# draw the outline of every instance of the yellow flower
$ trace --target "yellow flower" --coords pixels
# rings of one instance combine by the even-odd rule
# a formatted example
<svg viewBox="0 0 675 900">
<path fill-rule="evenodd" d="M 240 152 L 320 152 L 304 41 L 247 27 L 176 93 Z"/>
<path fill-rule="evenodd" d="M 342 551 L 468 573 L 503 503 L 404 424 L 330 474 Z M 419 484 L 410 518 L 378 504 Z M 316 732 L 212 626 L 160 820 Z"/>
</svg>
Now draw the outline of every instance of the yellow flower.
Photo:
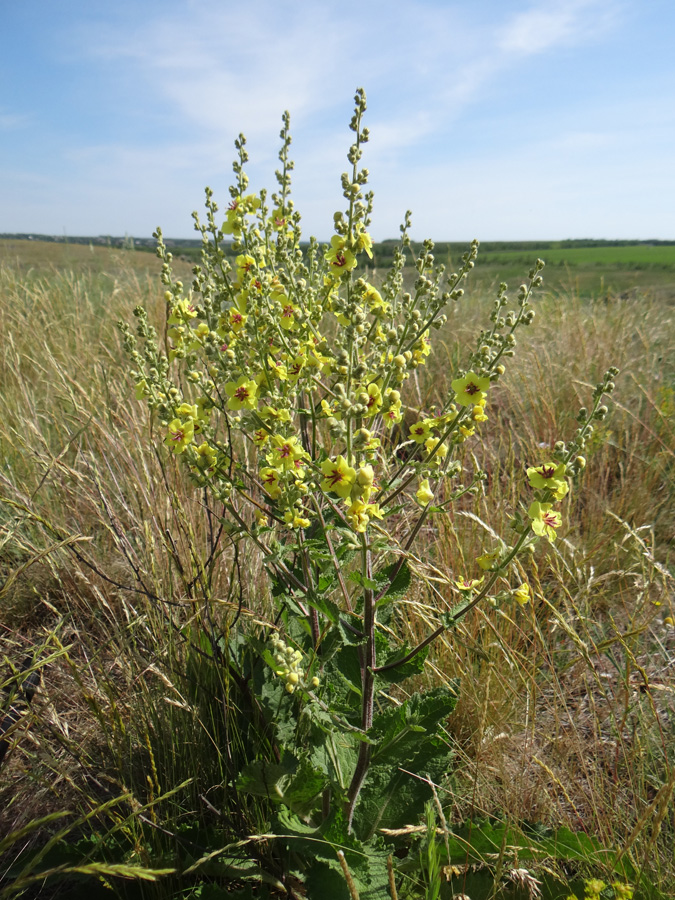
<svg viewBox="0 0 675 900">
<path fill-rule="evenodd" d="M 189 418 L 196 419 L 198 415 L 197 409 L 196 405 L 190 404 L 183 402 L 176 410 L 176 416 L 183 418 Z"/>
<path fill-rule="evenodd" d="M 413 360 L 416 365 L 420 365 L 425 363 L 425 358 L 429 356 L 431 349 L 431 343 L 427 330 L 415 344 L 413 348 Z"/>
<path fill-rule="evenodd" d="M 350 250 L 346 248 L 346 239 L 338 235 L 334 235 L 331 239 L 331 248 L 325 253 L 325 258 L 331 265 L 334 272 L 349 271 L 356 267 L 357 261 L 355 256 Z"/>
<path fill-rule="evenodd" d="M 245 275 L 249 274 L 256 264 L 255 258 L 247 254 L 240 254 L 235 258 L 237 279 L 241 283 Z"/>
<path fill-rule="evenodd" d="M 350 493 L 356 477 L 356 470 L 349 465 L 342 455 L 339 455 L 335 461 L 325 460 L 321 465 L 321 471 L 326 476 L 321 483 L 322 490 L 327 491 L 332 491 L 342 498 L 346 498 Z"/>
<path fill-rule="evenodd" d="M 142 379 L 136 383 L 135 390 L 135 395 L 137 400 L 140 400 L 148 396 L 149 396 L 150 392 L 147 383 L 146 379 Z"/>
<path fill-rule="evenodd" d="M 226 219 L 222 227 L 223 234 L 231 234 L 238 238 L 241 234 L 243 223 L 244 210 L 240 205 L 240 197 L 231 202 L 226 214 Z"/>
<path fill-rule="evenodd" d="M 270 374 L 278 379 L 278 380 L 283 381 L 287 380 L 288 375 L 286 366 L 280 363 L 277 363 L 272 357 L 268 357 L 267 361 Z"/>
<path fill-rule="evenodd" d="M 330 403 L 326 400 L 322 398 L 320 405 L 322 415 L 326 417 L 332 417 L 340 421 L 342 417 L 338 407 L 332 407 Z"/>
<path fill-rule="evenodd" d="M 478 404 L 473 407 L 472 412 L 472 420 L 475 422 L 483 422 L 488 420 L 488 416 L 486 414 L 484 410 L 484 401 L 482 404 Z"/>
<path fill-rule="evenodd" d="M 439 467 L 446 457 L 448 453 L 448 448 L 446 444 L 440 442 L 439 438 L 431 437 L 425 441 L 425 448 L 429 457 L 434 452 L 434 456 L 430 459 L 430 464 L 435 467 Z"/>
<path fill-rule="evenodd" d="M 368 396 L 368 399 L 366 403 L 367 408 L 366 417 L 371 417 L 377 414 L 380 410 L 382 406 L 382 396 L 380 388 L 376 382 L 373 382 L 368 385 L 366 392 Z"/>
<path fill-rule="evenodd" d="M 184 422 L 176 418 L 169 423 L 167 436 L 164 440 L 165 444 L 170 447 L 175 454 L 181 454 L 193 440 L 194 434 L 194 422 L 190 419 Z"/>
<path fill-rule="evenodd" d="M 587 900 L 593 900 L 593 898 L 599 898 L 600 892 L 604 890 L 607 886 L 605 882 L 600 879 L 593 878 L 585 881 L 585 893 Z"/>
<path fill-rule="evenodd" d="M 288 378 L 291 383 L 295 384 L 300 376 L 307 361 L 306 356 L 300 354 L 291 359 L 288 365 Z"/>
<path fill-rule="evenodd" d="M 358 223 L 355 228 L 355 238 L 354 245 L 357 252 L 365 251 L 371 260 L 373 256 L 372 249 L 373 242 L 371 237 L 368 232 L 366 232 L 362 223 Z"/>
<path fill-rule="evenodd" d="M 168 322 L 169 325 L 180 325 L 186 323 L 191 319 L 197 316 L 196 308 L 190 299 L 184 299 L 179 301 L 176 305 L 172 307 Z"/>
<path fill-rule="evenodd" d="M 379 291 L 373 286 L 368 283 L 363 295 L 364 299 L 367 303 L 371 313 L 376 316 L 385 316 L 389 310 L 389 305 L 383 299 Z"/>
<path fill-rule="evenodd" d="M 531 593 L 529 585 L 527 583 L 523 583 L 518 588 L 513 591 L 513 596 L 520 606 L 525 606 L 530 600 Z"/>
<path fill-rule="evenodd" d="M 198 468 L 205 471 L 209 474 L 212 474 L 215 469 L 217 460 L 217 451 L 209 445 L 206 441 L 194 449 L 197 455 L 196 464 Z"/>
<path fill-rule="evenodd" d="M 201 322 L 191 333 L 192 340 L 188 346 L 188 350 L 191 351 L 199 350 L 203 346 L 205 337 L 210 333 L 210 328 L 206 322 Z"/>
<path fill-rule="evenodd" d="M 546 489 L 551 491 L 556 499 L 560 500 L 567 494 L 569 487 L 565 478 L 566 465 L 563 463 L 557 464 L 548 462 L 536 467 L 531 467 L 527 469 L 527 474 L 530 485 L 536 489 Z"/>
<path fill-rule="evenodd" d="M 420 483 L 415 496 L 420 505 L 425 506 L 433 500 L 434 495 L 430 488 L 428 479 L 423 479 Z"/>
<path fill-rule="evenodd" d="M 243 374 L 237 382 L 227 382 L 224 387 L 225 392 L 229 398 L 227 406 L 231 410 L 249 409 L 251 410 L 255 409 L 257 402 L 257 392 L 258 386 L 255 381 L 250 380 Z"/>
<path fill-rule="evenodd" d="M 306 346 L 309 353 L 307 360 L 307 365 L 315 368 L 319 368 L 322 374 L 330 375 L 332 367 L 333 361 L 331 357 L 323 355 L 317 348 L 313 342 L 309 341 Z"/>
<path fill-rule="evenodd" d="M 285 522 L 295 528 L 307 528 L 310 524 L 310 520 L 298 514 L 298 512 L 289 510 L 284 515 Z M 296 680 L 297 682 L 297 675 Z"/>
<path fill-rule="evenodd" d="M 479 401 L 483 400 L 490 384 L 490 379 L 486 376 L 481 377 L 470 371 L 464 378 L 457 379 L 452 382 L 452 387 L 456 394 L 455 401 L 462 406 L 475 406 Z"/>
<path fill-rule="evenodd" d="M 289 423 L 291 420 L 291 416 L 289 410 L 285 409 L 280 409 L 270 406 L 264 406 L 259 413 L 260 417 L 265 421 L 269 420 L 281 423 Z"/>
<path fill-rule="evenodd" d="M 554 542 L 556 535 L 556 530 L 561 524 L 561 517 L 559 513 L 551 511 L 552 504 L 548 503 L 540 503 L 536 501 L 529 506 L 528 515 L 532 520 L 532 529 L 537 535 L 546 537 L 550 542 Z"/>
<path fill-rule="evenodd" d="M 353 435 L 353 449 L 359 451 L 365 451 L 368 459 L 372 459 L 374 452 L 380 445 L 380 440 L 374 436 L 368 429 L 361 428 Z"/>
<path fill-rule="evenodd" d="M 374 488 L 374 472 L 373 467 L 369 464 L 365 464 L 361 463 L 360 467 L 356 474 L 355 483 L 351 496 L 357 495 L 361 499 L 367 501 L 371 494 Z"/>
<path fill-rule="evenodd" d="M 260 471 L 260 475 L 263 487 L 269 496 L 274 500 L 278 499 L 281 495 L 280 476 L 280 472 L 274 468 L 270 467 L 263 467 Z"/>
<path fill-rule="evenodd" d="M 283 206 L 279 206 L 274 209 L 272 213 L 271 220 L 272 228 L 278 232 L 290 230 L 290 224 L 287 212 L 285 211 Z"/>
<path fill-rule="evenodd" d="M 261 199 L 254 194 L 249 194 L 244 196 L 242 203 L 246 213 L 250 214 L 255 212 L 261 205 Z"/>
<path fill-rule="evenodd" d="M 356 499 L 350 505 L 346 513 L 346 517 L 349 523 L 355 531 L 361 533 L 365 532 L 368 524 L 372 517 L 382 519 L 382 513 L 378 504 L 372 504 Z"/>
<path fill-rule="evenodd" d="M 477 562 L 480 567 L 485 570 L 490 570 L 501 556 L 501 552 L 500 548 L 496 548 L 483 554 L 476 559 Z"/>
<path fill-rule="evenodd" d="M 297 437 L 284 437 L 276 434 L 272 439 L 272 448 L 270 456 L 273 465 L 288 470 L 294 469 L 296 461 L 301 459 L 308 458 L 308 454 L 303 449 Z"/>
<path fill-rule="evenodd" d="M 260 207 L 260 199 L 253 194 L 249 194 L 244 197 L 236 197 L 229 205 L 226 215 L 226 220 L 222 227 L 222 231 L 226 234 L 231 234 L 238 238 L 241 234 L 244 221 L 244 216 L 253 212 Z"/>
<path fill-rule="evenodd" d="M 398 390 L 390 389 L 385 390 L 385 407 L 383 411 L 383 418 L 387 426 L 390 427 L 402 421 L 402 415 L 400 393 Z"/>
<path fill-rule="evenodd" d="M 256 446 L 260 448 L 269 440 L 270 434 L 263 428 L 261 428 L 256 430 L 253 434 L 253 440 Z"/>
<path fill-rule="evenodd" d="M 235 334 L 240 332 L 244 328 L 247 318 L 239 309 L 232 307 L 229 312 L 229 326 Z"/>
<path fill-rule="evenodd" d="M 282 306 L 280 318 L 280 323 L 283 328 L 288 331 L 292 331 L 296 329 L 297 325 L 296 317 L 300 311 L 299 307 L 298 307 L 288 300 L 286 299 Z"/>
<path fill-rule="evenodd" d="M 464 591 L 472 591 L 480 585 L 484 581 L 484 576 L 479 579 L 469 579 L 461 578 L 455 581 L 455 585 L 459 590 Z"/>
<path fill-rule="evenodd" d="M 197 412 L 197 419 L 200 421 L 208 421 L 210 417 L 213 407 L 209 397 L 198 397 L 195 404 Z"/>
<path fill-rule="evenodd" d="M 409 437 L 419 444 L 427 441 L 431 434 L 431 420 L 426 419 L 417 423 L 410 428 Z"/>
</svg>

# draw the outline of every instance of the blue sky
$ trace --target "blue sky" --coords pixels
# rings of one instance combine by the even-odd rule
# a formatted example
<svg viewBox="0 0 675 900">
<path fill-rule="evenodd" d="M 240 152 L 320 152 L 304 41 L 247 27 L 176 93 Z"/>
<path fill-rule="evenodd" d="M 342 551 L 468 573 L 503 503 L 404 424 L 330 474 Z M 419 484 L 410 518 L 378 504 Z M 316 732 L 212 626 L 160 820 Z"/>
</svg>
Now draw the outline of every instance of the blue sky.
<svg viewBox="0 0 675 900">
<path fill-rule="evenodd" d="M 227 205 L 234 137 L 243 130 L 249 141 L 251 188 L 273 187 L 281 112 L 290 109 L 295 163 L 294 198 L 303 218 L 305 236 L 330 237 L 333 211 L 341 206 L 339 175 L 345 171 L 354 88 L 366 87 L 371 138 L 364 155 L 375 193 L 374 238 L 396 237 L 405 209 L 413 210 L 413 236 L 444 240 L 530 240 L 574 237 L 675 239 L 675 4 L 670 0 L 406 0 L 363 0 L 358 4 L 321 3 L 316 0 L 247 0 L 246 4 L 217 0 L 35 0 L 29 3 L 2 3 L 0 70 L 0 232 L 149 236 L 158 224 L 169 237 L 193 237 L 191 211 L 202 207 L 204 185 L 211 185 L 222 208 Z"/>
</svg>

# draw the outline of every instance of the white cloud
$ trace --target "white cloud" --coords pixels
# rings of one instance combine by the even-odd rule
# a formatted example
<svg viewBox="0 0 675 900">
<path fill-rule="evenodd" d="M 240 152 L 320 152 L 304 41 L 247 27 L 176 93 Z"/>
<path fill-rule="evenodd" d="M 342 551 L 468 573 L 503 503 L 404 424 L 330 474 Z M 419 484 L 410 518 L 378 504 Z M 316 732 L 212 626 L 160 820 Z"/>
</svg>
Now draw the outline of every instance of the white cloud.
<svg viewBox="0 0 675 900">
<path fill-rule="evenodd" d="M 499 42 L 500 50 L 510 54 L 528 55 L 543 52 L 555 46 L 564 45 L 595 39 L 613 23 L 619 10 L 617 3 L 606 0 L 549 0 L 544 3 L 538 2 L 528 10 L 518 14 L 504 27 Z"/>
<path fill-rule="evenodd" d="M 0 131 L 12 131 L 21 129 L 27 127 L 31 121 L 31 116 L 26 114 L 7 112 L 0 110 Z"/>
<path fill-rule="evenodd" d="M 132 67 L 139 78 L 172 107 L 180 128 L 190 125 L 230 139 L 242 131 L 249 137 L 279 132 L 281 113 L 289 107 L 296 122 L 341 100 L 345 94 L 334 89 L 341 82 L 342 61 L 348 45 L 348 33 L 337 25 L 330 8 L 300 2 L 291 6 L 260 1 L 248 3 L 245 14 L 232 14 L 233 10 L 195 4 L 181 14 L 171 13 L 141 26 L 131 40 L 125 28 L 111 29 L 107 23 L 94 30 L 88 25 L 83 45 L 91 56 Z"/>
</svg>

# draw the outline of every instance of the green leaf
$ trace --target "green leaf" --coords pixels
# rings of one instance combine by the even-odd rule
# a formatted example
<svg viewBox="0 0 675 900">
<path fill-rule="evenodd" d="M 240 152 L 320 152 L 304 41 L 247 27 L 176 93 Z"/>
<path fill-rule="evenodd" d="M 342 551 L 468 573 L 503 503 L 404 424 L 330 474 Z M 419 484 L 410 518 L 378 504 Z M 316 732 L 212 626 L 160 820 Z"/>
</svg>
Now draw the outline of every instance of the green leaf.
<svg viewBox="0 0 675 900">
<path fill-rule="evenodd" d="M 458 696 L 447 688 L 438 688 L 423 694 L 416 694 L 399 706 L 385 711 L 374 717 L 373 725 L 368 734 L 378 743 L 372 754 L 372 764 L 400 766 L 419 773 L 419 769 L 414 767 L 420 759 L 420 754 L 428 742 L 431 748 L 438 748 L 432 740 L 439 730 L 439 725 L 453 710 Z"/>
<path fill-rule="evenodd" d="M 351 900 L 337 854 L 341 849 L 361 900 L 390 900 L 388 888 L 387 857 L 391 851 L 379 837 L 366 843 L 349 834 L 345 817 L 341 809 L 335 809 L 318 830 L 312 831 L 294 816 L 283 810 L 279 811 L 279 823 L 285 838 L 293 850 L 311 862 L 306 877 L 306 883 L 309 897 L 320 897 L 324 900 Z"/>
<path fill-rule="evenodd" d="M 317 589 L 317 593 L 324 593 L 329 591 L 333 589 L 336 580 L 335 577 L 325 574 L 321 574 L 318 580 Z"/>
<path fill-rule="evenodd" d="M 237 788 L 243 792 L 266 797 L 277 803 L 281 803 L 301 815 L 307 815 L 314 807 L 314 802 L 326 786 L 326 778 L 323 772 L 314 768 L 306 761 L 299 761 L 289 753 L 284 753 L 281 764 L 258 761 L 251 763 L 244 767 L 237 781 Z"/>
<path fill-rule="evenodd" d="M 429 731 L 434 731 L 441 721 L 447 718 L 456 706 L 459 694 L 459 679 L 453 679 L 445 686 L 440 687 L 421 693 L 414 694 L 407 702 L 409 710 L 409 720 L 420 725 Z"/>
<path fill-rule="evenodd" d="M 324 862 L 315 861 L 311 866 L 304 880 L 308 897 L 320 897 L 324 900 L 351 900 L 350 893 L 339 863 L 336 858 L 337 866 Z"/>
<path fill-rule="evenodd" d="M 384 764 L 372 764 L 365 783 L 358 798 L 354 820 L 354 831 L 365 840 L 369 839 L 378 828 L 397 828 L 417 823 L 424 810 L 425 803 L 432 799 L 433 794 L 430 783 L 438 784 L 442 782 L 450 770 L 452 754 L 447 742 L 436 736 L 425 736 L 406 731 L 405 755 L 408 761 L 388 762 Z"/>
<path fill-rule="evenodd" d="M 313 766 L 322 771 L 333 786 L 334 800 L 336 795 L 344 794 L 348 788 L 357 760 L 356 740 L 352 732 L 348 730 L 340 730 L 331 719 L 328 727 L 320 733 L 320 740 L 315 741 L 313 748 L 310 753 L 310 760 Z"/>
<path fill-rule="evenodd" d="M 273 595 L 279 606 L 284 605 L 293 612 L 296 617 L 303 617 L 303 612 L 294 597 L 285 591 L 282 590 Z"/>
<path fill-rule="evenodd" d="M 312 593 L 305 596 L 306 601 L 308 605 L 322 613 L 335 625 L 339 620 L 340 611 L 337 605 L 326 596 L 319 593 Z"/>
<path fill-rule="evenodd" d="M 392 580 L 398 563 L 393 563 L 380 572 L 376 574 L 375 579 L 380 590 L 388 585 L 386 592 L 378 602 L 378 607 L 395 599 L 400 599 L 407 595 L 412 581 L 412 574 L 408 565 L 405 561 L 400 569 Z"/>
<path fill-rule="evenodd" d="M 359 648 L 355 645 L 345 645 L 333 659 L 333 665 L 331 669 L 336 672 L 359 697 L 361 696 L 362 688 L 361 670 L 359 656 Z"/>
<path fill-rule="evenodd" d="M 387 683 L 399 683 L 408 678 L 423 671 L 425 662 L 430 648 L 426 646 L 410 660 L 384 672 L 378 672 L 376 677 Z M 382 665 L 390 665 L 394 663 L 399 659 L 403 659 L 412 649 L 408 644 L 404 644 L 399 648 L 389 653 L 385 658 Z"/>
<path fill-rule="evenodd" d="M 338 626 L 344 645 L 349 646 L 353 646 L 362 645 L 366 640 L 366 635 L 362 633 L 363 626 L 363 622 L 361 618 L 357 616 L 343 613 Z M 354 629 L 358 630 L 362 634 L 356 634 L 351 630 L 345 626 L 345 623 L 352 625 Z"/>
<path fill-rule="evenodd" d="M 278 742 L 283 746 L 294 746 L 297 729 L 297 720 L 295 714 L 296 705 L 294 699 L 285 689 L 285 682 L 266 667 L 261 677 L 256 678 L 256 691 L 263 704 L 266 719 L 273 724 Z"/>
<path fill-rule="evenodd" d="M 456 627 L 457 623 L 464 613 L 468 608 L 470 604 L 470 599 L 464 599 L 458 603 L 448 612 L 441 614 L 441 623 L 448 629 Z"/>
<path fill-rule="evenodd" d="M 348 576 L 349 580 L 365 589 L 376 590 L 381 584 L 376 580 L 367 578 L 357 571 L 353 571 Z"/>
</svg>

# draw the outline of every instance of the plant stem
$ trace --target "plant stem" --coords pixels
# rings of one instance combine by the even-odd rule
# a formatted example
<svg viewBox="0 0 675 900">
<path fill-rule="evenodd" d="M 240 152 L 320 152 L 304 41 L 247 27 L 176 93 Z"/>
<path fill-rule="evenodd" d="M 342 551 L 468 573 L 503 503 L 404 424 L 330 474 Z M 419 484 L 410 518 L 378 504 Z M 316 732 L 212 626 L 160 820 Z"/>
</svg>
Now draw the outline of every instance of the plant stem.
<svg viewBox="0 0 675 900">
<path fill-rule="evenodd" d="M 376 666 L 375 635 L 375 602 L 374 593 L 371 587 L 364 587 L 364 631 L 366 635 L 366 642 L 361 662 L 362 676 L 362 708 L 361 727 L 366 733 L 372 728 L 375 684 L 374 673 Z M 348 826 L 350 833 L 356 802 L 369 768 L 371 755 L 371 745 L 364 741 L 360 743 L 357 762 L 348 792 Z M 362 572 L 365 584 L 370 585 L 372 577 L 372 562 L 371 553 L 364 533 L 362 537 Z"/>
</svg>

